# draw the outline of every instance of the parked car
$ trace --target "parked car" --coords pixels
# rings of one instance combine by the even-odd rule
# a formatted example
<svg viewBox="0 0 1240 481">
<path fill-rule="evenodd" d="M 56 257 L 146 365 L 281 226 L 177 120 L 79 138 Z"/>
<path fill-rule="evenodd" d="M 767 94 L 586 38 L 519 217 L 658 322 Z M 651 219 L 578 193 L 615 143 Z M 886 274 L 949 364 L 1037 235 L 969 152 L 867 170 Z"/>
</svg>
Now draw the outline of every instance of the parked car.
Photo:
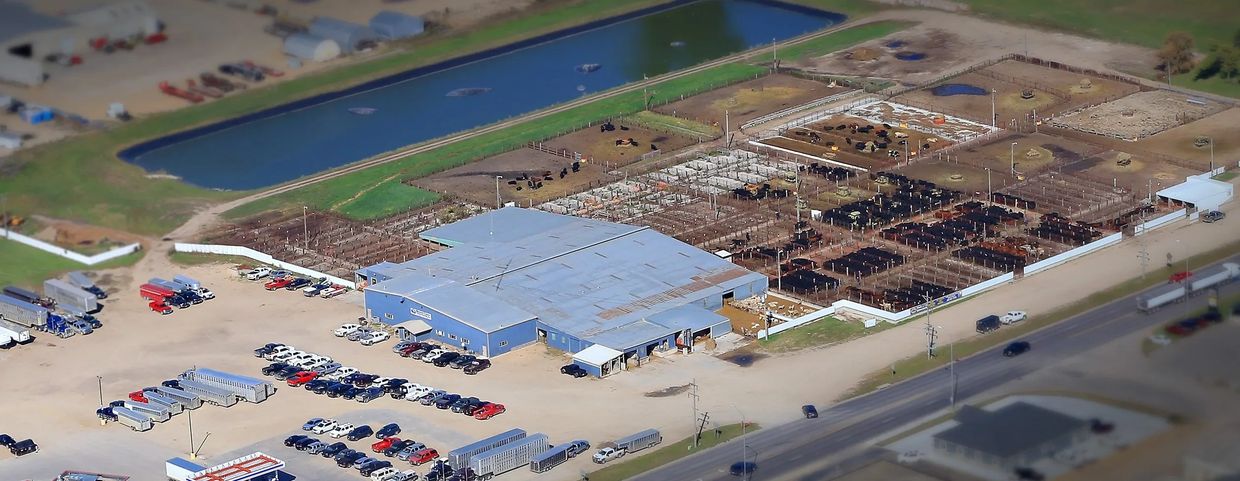
<svg viewBox="0 0 1240 481">
<path fill-rule="evenodd" d="M 386 437 L 374 443 L 372 443 L 371 448 L 373 452 L 377 453 L 381 453 L 389 447 L 396 443 L 401 441 L 401 439 L 394 437 Z"/>
<path fill-rule="evenodd" d="M 427 406 L 431 405 L 435 403 L 441 398 L 448 395 L 447 391 L 441 390 L 435 390 L 420 398 L 420 404 Z"/>
<path fill-rule="evenodd" d="M 293 278 L 285 287 L 285 289 L 291 291 L 299 289 L 308 285 L 312 282 L 308 279 L 297 277 L 299 278 Z"/>
<path fill-rule="evenodd" d="M 358 341 L 365 338 L 369 337 L 372 332 L 374 332 L 373 329 L 366 327 L 361 327 L 353 332 L 348 334 L 345 338 L 350 341 Z"/>
<path fill-rule="evenodd" d="M 407 447 L 413 446 L 420 443 L 413 440 L 401 440 L 394 443 L 382 451 L 382 454 L 387 457 L 394 457 Z"/>
<path fill-rule="evenodd" d="M 325 434 L 336 428 L 338 425 L 336 421 L 331 419 L 326 419 L 316 426 L 312 427 L 311 431 L 315 434 Z"/>
<path fill-rule="evenodd" d="M 286 363 L 275 362 L 263 367 L 261 370 L 262 375 L 271 376 L 284 369 L 288 367 Z"/>
<path fill-rule="evenodd" d="M 329 387 L 335 382 L 324 379 L 317 379 L 308 383 L 304 386 L 307 390 L 315 394 L 324 394 Z"/>
<path fill-rule="evenodd" d="M 399 390 L 409 383 L 407 379 L 390 379 L 380 385 L 384 392 L 390 394 Z"/>
<path fill-rule="evenodd" d="M 437 367 L 444 367 L 456 359 L 462 356 L 460 353 L 448 351 L 435 358 L 436 359 L 431 363 Z"/>
<path fill-rule="evenodd" d="M 413 341 L 401 341 L 395 344 L 394 344 L 392 348 L 392 352 L 399 354 L 408 347 L 417 343 Z"/>
<path fill-rule="evenodd" d="M 1025 341 L 1017 341 L 1009 344 L 1003 351 L 1003 355 L 1006 357 L 1013 357 L 1025 353 L 1031 349 L 1030 343 Z"/>
<path fill-rule="evenodd" d="M 425 463 L 433 461 L 439 457 L 437 450 L 430 448 L 425 448 L 413 453 L 408 459 L 413 465 L 421 465 Z"/>
<path fill-rule="evenodd" d="M 488 359 L 478 359 L 473 362 L 463 367 L 461 371 L 468 375 L 475 375 L 491 366 L 491 361 Z"/>
<path fill-rule="evenodd" d="M 335 372 L 343 366 L 337 362 L 327 362 L 329 363 L 322 364 L 313 368 L 314 371 L 320 373 L 321 377 L 329 375 Z"/>
<path fill-rule="evenodd" d="M 988 333 L 997 330 L 1001 327 L 1002 323 L 998 315 L 989 315 L 976 321 L 976 324 L 975 328 L 978 333 Z"/>
<path fill-rule="evenodd" d="M 330 284 L 320 283 L 305 287 L 302 290 L 304 297 L 316 297 L 320 295 L 323 291 L 330 287 Z"/>
<path fill-rule="evenodd" d="M 507 408 L 502 404 L 494 403 L 490 403 L 481 408 L 474 413 L 473 417 L 478 420 L 486 420 L 505 412 Z"/>
<path fill-rule="evenodd" d="M 575 364 L 569 364 L 561 367 L 560 372 L 563 374 L 569 375 L 575 378 L 580 378 L 588 376 L 588 372 L 580 366 Z"/>
<path fill-rule="evenodd" d="M 452 360 L 448 363 L 448 367 L 455 369 L 461 369 L 477 360 L 477 357 L 473 355 L 461 355 L 456 358 Z"/>
<path fill-rule="evenodd" d="M 337 424 L 334 428 L 327 432 L 327 435 L 333 438 L 340 438 L 345 436 L 354 428 L 353 424 L 349 423 L 344 423 L 342 424 Z"/>
<path fill-rule="evenodd" d="M 353 388 L 350 384 L 338 381 L 327 388 L 324 392 L 329 398 L 335 398 L 343 396 L 346 391 Z"/>
<path fill-rule="evenodd" d="M 448 351 L 441 348 L 435 348 L 420 356 L 420 360 L 427 363 L 431 363 L 439 356 Z"/>
<path fill-rule="evenodd" d="M 374 432 L 370 426 L 366 425 L 362 425 L 356 427 L 347 434 L 346 438 L 351 441 L 357 441 L 371 436 Z"/>
<path fill-rule="evenodd" d="M 351 450 L 347 450 L 347 451 L 339 455 L 335 458 L 339 467 L 344 468 L 352 467 L 356 461 L 365 457 L 363 453 Z"/>
<path fill-rule="evenodd" d="M 333 334 L 337 337 L 344 337 L 355 332 L 362 327 L 358 324 L 354 323 L 347 323 L 342 325 L 338 328 L 333 331 Z"/>
<path fill-rule="evenodd" d="M 300 372 L 302 372 L 302 368 L 294 365 L 290 365 L 275 374 L 274 377 L 278 380 L 284 381 Z"/>
<path fill-rule="evenodd" d="M 382 396 L 384 393 L 383 389 L 378 387 L 372 387 L 365 389 L 354 397 L 354 400 L 363 403 L 369 402 Z"/>
<path fill-rule="evenodd" d="M 319 440 L 312 437 L 308 437 L 295 443 L 294 443 L 293 447 L 299 451 L 304 451 L 312 444 L 319 442 Z"/>
<path fill-rule="evenodd" d="M 279 343 L 270 343 L 258 348 L 253 351 L 255 356 L 261 358 L 270 353 L 277 347 L 284 345 Z"/>
<path fill-rule="evenodd" d="M 266 290 L 271 291 L 284 288 L 292 282 L 292 278 L 285 277 L 281 278 L 274 279 L 266 283 L 264 286 Z"/>
<path fill-rule="evenodd" d="M 358 373 L 354 375 L 353 383 L 355 386 L 364 388 L 369 386 L 375 382 L 380 377 L 376 375 L 362 373 Z"/>
<path fill-rule="evenodd" d="M 318 375 L 318 373 L 311 371 L 301 371 L 286 379 L 287 384 L 292 387 L 297 387 L 305 384 L 315 379 Z"/>
<path fill-rule="evenodd" d="M 332 285 L 331 287 L 321 292 L 320 296 L 324 298 L 331 298 L 347 292 L 348 289 L 346 287 L 338 285 Z"/>
<path fill-rule="evenodd" d="M 311 431 L 313 428 L 326 421 L 326 419 L 322 418 L 312 418 L 302 425 L 302 430 L 307 431 Z"/>
<path fill-rule="evenodd" d="M 316 441 L 305 448 L 304 451 L 310 454 L 318 454 L 325 448 L 330 445 L 321 441 Z"/>
<path fill-rule="evenodd" d="M 373 345 L 385 341 L 390 338 L 390 334 L 384 331 L 374 331 L 369 337 L 359 340 L 362 345 L 368 346 Z"/>
<path fill-rule="evenodd" d="M 403 398 L 410 401 L 418 401 L 435 390 L 428 386 L 424 386 L 416 384 L 406 386 L 406 393 Z"/>
<path fill-rule="evenodd" d="M 154 312 L 160 313 L 161 315 L 165 315 L 172 314 L 173 310 L 168 305 L 163 302 L 157 301 L 150 301 L 147 306 Z"/>
<path fill-rule="evenodd" d="M 459 394 L 448 394 L 441 397 L 435 401 L 435 407 L 438 409 L 447 409 L 461 397 Z"/>
<path fill-rule="evenodd" d="M 1000 317 L 1000 321 L 1004 324 L 1014 324 L 1023 321 L 1027 318 L 1027 313 L 1024 311 L 1008 311 L 1007 313 Z"/>
<path fill-rule="evenodd" d="M 271 269 L 266 267 L 259 267 L 245 273 L 245 278 L 252 281 L 260 279 L 267 277 L 271 275 Z"/>
<path fill-rule="evenodd" d="M 1213 223 L 1223 219 L 1227 215 L 1223 212 L 1215 210 L 1204 212 L 1200 217 L 1204 223 Z"/>
<path fill-rule="evenodd" d="M 389 466 L 380 468 L 368 474 L 362 474 L 365 476 L 369 476 L 372 481 L 387 481 L 399 473 L 396 468 Z"/>
<path fill-rule="evenodd" d="M 818 418 L 818 411 L 814 405 L 803 405 L 802 408 L 802 412 L 805 418 L 809 419 Z"/>
<path fill-rule="evenodd" d="M 412 342 L 400 348 L 402 349 L 397 352 L 401 357 L 409 357 L 412 353 L 421 349 L 424 345 L 419 342 Z"/>
<path fill-rule="evenodd" d="M 365 391 L 365 389 L 356 387 L 357 386 L 351 386 L 342 393 L 340 397 L 347 400 L 352 400 Z"/>
<path fill-rule="evenodd" d="M 375 434 L 375 438 L 387 438 L 398 435 L 401 431 L 400 426 L 396 423 L 389 423 L 378 430 Z"/>
<path fill-rule="evenodd" d="M 298 435 L 292 435 L 288 437 L 284 440 L 284 445 L 287 447 L 293 447 L 296 443 L 308 438 L 309 436 L 297 434 Z"/>
<path fill-rule="evenodd" d="M 319 453 L 322 456 L 326 458 L 331 458 L 347 449 L 347 445 L 342 442 L 336 442 L 322 449 Z"/>
<path fill-rule="evenodd" d="M 457 413 L 461 413 L 468 406 L 476 405 L 481 403 L 482 401 L 475 397 L 469 397 L 467 398 L 463 397 L 451 404 L 450 408 L 452 412 Z"/>
<path fill-rule="evenodd" d="M 359 472 L 362 476 L 366 476 L 368 477 L 375 472 L 381 469 L 393 467 L 390 461 L 381 461 L 377 460 L 372 462 L 364 464 L 358 467 Z"/>
</svg>

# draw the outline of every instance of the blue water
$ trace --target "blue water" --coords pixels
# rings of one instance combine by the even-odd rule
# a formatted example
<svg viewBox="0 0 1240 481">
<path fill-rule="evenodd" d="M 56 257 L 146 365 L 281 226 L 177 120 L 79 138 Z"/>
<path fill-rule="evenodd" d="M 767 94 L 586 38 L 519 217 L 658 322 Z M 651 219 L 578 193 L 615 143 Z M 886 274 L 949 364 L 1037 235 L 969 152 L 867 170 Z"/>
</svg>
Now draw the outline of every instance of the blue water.
<svg viewBox="0 0 1240 481">
<path fill-rule="evenodd" d="M 354 162 L 383 152 L 487 124 L 637 80 L 683 68 L 743 50 L 820 29 L 842 21 L 844 16 L 766 0 L 708 0 L 682 5 L 635 18 L 604 21 L 588 27 L 559 32 L 540 39 L 479 56 L 418 69 L 364 85 L 144 143 L 121 152 L 121 157 L 150 171 L 166 172 L 202 188 L 249 189 L 272 185 Z M 600 64 L 598 69 L 584 73 L 577 68 L 585 64 Z M 356 115 L 357 108 L 373 108 L 368 115 Z"/>
<path fill-rule="evenodd" d="M 968 84 L 951 83 L 937 86 L 931 89 L 932 95 L 939 96 L 968 95 L 987 95 L 988 92 L 983 88 Z"/>
<path fill-rule="evenodd" d="M 896 58 L 903 61 L 916 61 L 924 59 L 928 56 L 924 53 L 920 52 L 912 52 L 904 51 L 902 52 L 897 52 L 895 55 Z"/>
</svg>

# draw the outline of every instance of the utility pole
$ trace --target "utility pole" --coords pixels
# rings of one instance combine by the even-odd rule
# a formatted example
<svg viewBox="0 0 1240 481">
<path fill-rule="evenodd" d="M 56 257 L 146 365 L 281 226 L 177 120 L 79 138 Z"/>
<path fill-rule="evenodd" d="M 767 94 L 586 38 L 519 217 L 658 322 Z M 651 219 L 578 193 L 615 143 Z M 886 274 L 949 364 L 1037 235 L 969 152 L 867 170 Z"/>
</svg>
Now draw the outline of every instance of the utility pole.
<svg viewBox="0 0 1240 481">
<path fill-rule="evenodd" d="M 1010 173 L 1014 175 L 1016 172 L 1014 166 L 1014 149 L 1018 142 L 1013 141 L 1010 145 Z"/>
<path fill-rule="evenodd" d="M 697 403 L 699 396 L 697 393 L 697 385 L 695 379 L 693 379 L 690 384 L 691 388 L 690 392 L 688 393 L 688 397 L 692 400 L 693 420 L 695 427 L 697 426 L 699 416 L 698 414 Z M 700 436 L 695 435 L 693 443 L 694 447 L 698 446 Z"/>
<path fill-rule="evenodd" d="M 501 175 L 496 175 L 495 178 L 496 195 L 497 209 L 502 208 L 502 202 L 500 194 L 500 180 L 504 177 Z"/>
<path fill-rule="evenodd" d="M 1214 159 L 1214 141 L 1212 137 L 1209 137 L 1210 153 L 1210 171 L 1212 175 L 1213 173 L 1215 164 Z"/>
<path fill-rule="evenodd" d="M 988 191 L 987 202 L 993 205 L 993 192 L 991 180 L 991 169 L 986 168 L 987 177 Z"/>
<path fill-rule="evenodd" d="M 931 306 L 928 296 L 922 296 L 925 300 L 926 313 L 925 322 L 925 331 L 928 339 L 927 352 L 928 358 L 933 358 L 935 345 L 937 334 L 937 328 L 930 323 Z"/>
<path fill-rule="evenodd" d="M 730 116 L 729 111 L 725 109 L 724 140 L 725 138 L 725 149 L 730 147 Z"/>
<path fill-rule="evenodd" d="M 992 114 L 991 118 L 992 122 L 992 128 L 996 127 L 997 118 L 996 105 L 996 99 L 997 89 L 992 88 L 991 92 L 992 102 Z"/>
<path fill-rule="evenodd" d="M 307 217 L 308 211 L 308 207 L 303 205 L 303 232 L 304 248 L 308 253 L 308 222 Z"/>
<path fill-rule="evenodd" d="M 195 445 L 193 436 L 192 421 L 192 410 L 186 410 L 187 418 L 188 422 L 189 436 L 189 441 L 191 450 L 190 455 L 191 459 L 195 459 L 196 455 Z"/>
<path fill-rule="evenodd" d="M 97 376 L 98 387 L 99 405 L 104 406 L 103 396 L 102 389 L 102 376 Z"/>
</svg>

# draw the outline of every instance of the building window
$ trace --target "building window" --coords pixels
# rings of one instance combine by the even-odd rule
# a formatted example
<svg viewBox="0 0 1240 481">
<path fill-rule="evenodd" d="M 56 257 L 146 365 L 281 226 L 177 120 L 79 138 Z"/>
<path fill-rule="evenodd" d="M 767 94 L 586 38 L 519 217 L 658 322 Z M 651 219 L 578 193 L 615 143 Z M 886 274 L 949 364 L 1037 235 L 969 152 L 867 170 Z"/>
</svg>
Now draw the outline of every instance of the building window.
<svg viewBox="0 0 1240 481">
<path fill-rule="evenodd" d="M 436 333 L 436 335 L 441 337 L 445 335 L 444 334 L 442 330 L 437 330 Z"/>
<path fill-rule="evenodd" d="M 508 342 L 506 341 L 500 341 L 499 346 L 500 347 L 506 347 L 508 344 Z"/>
<path fill-rule="evenodd" d="M 452 340 L 456 340 L 457 338 L 458 337 L 454 334 L 450 334 L 449 333 L 448 338 Z"/>
<path fill-rule="evenodd" d="M 548 338 L 551 340 L 555 340 L 556 337 L 554 332 L 548 334 Z"/>
<path fill-rule="evenodd" d="M 385 313 L 384 316 L 385 318 L 389 320 L 393 320 L 394 318 L 393 314 L 389 313 Z"/>
</svg>

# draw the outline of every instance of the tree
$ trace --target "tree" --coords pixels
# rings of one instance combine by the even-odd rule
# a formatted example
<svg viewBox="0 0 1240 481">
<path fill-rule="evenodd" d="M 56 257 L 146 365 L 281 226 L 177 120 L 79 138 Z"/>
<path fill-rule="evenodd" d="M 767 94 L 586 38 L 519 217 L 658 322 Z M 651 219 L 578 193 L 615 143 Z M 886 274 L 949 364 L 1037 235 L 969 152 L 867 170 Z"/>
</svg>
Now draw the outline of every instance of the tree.
<svg viewBox="0 0 1240 481">
<path fill-rule="evenodd" d="M 1164 70 L 1170 74 L 1177 74 L 1192 70 L 1194 63 L 1193 53 L 1194 43 L 1192 36 L 1185 32 L 1171 32 L 1166 38 L 1163 46 L 1158 52 L 1158 56 Z"/>
<path fill-rule="evenodd" d="M 1234 79 L 1240 75 L 1240 47 L 1224 45 L 1220 45 L 1215 48 L 1214 54 L 1217 64 L 1218 72 L 1223 78 L 1230 79 Z"/>
</svg>

